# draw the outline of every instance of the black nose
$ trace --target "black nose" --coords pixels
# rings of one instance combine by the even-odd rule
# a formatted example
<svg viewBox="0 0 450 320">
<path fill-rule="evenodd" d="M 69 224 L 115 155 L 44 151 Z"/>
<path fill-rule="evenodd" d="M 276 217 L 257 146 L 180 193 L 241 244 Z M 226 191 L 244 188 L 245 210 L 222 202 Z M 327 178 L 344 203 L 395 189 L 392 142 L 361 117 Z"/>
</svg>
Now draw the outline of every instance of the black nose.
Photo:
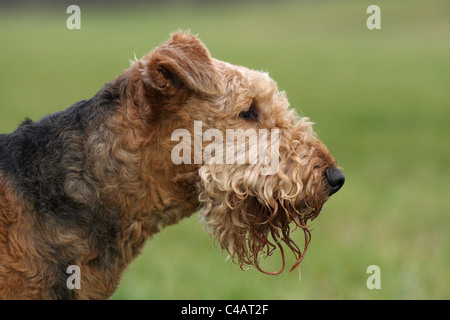
<svg viewBox="0 0 450 320">
<path fill-rule="evenodd" d="M 338 168 L 334 167 L 330 169 L 329 169 L 327 173 L 327 178 L 328 182 L 331 187 L 330 196 L 338 191 L 343 185 L 345 181 L 345 176 Z"/>
</svg>

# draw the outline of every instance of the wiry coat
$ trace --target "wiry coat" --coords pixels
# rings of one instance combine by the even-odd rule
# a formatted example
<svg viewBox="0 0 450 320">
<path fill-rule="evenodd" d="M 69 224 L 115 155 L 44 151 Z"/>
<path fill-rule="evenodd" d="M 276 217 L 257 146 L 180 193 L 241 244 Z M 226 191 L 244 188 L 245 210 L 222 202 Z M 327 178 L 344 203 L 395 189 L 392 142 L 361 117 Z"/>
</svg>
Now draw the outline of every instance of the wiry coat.
<svg viewBox="0 0 450 320">
<path fill-rule="evenodd" d="M 171 170 L 174 176 L 168 179 L 166 172 L 171 162 L 170 155 L 161 157 L 163 137 L 171 144 L 170 137 L 172 126 L 163 127 L 159 119 L 167 111 L 159 110 L 168 101 L 160 93 L 144 83 L 141 70 L 136 65 L 108 84 L 90 100 L 78 102 L 66 110 L 52 114 L 36 122 L 25 120 L 17 130 L 8 135 L 0 135 L 0 298 L 64 299 L 69 298 L 105 299 L 114 293 L 124 269 L 138 253 L 148 236 L 159 231 L 159 225 L 169 225 L 194 212 L 199 207 L 193 184 L 175 180 L 178 172 L 182 173 L 189 169 L 178 167 Z M 78 265 L 81 270 L 81 290 L 68 290 L 66 282 L 69 276 L 66 272 L 69 265 Z M 169 98 L 181 99 L 174 95 Z"/>
<path fill-rule="evenodd" d="M 306 221 L 318 215 L 330 192 L 325 172 L 336 164 L 326 147 L 317 139 L 306 119 L 298 121 L 293 111 L 289 110 L 286 97 L 266 74 L 235 66 L 213 59 L 204 45 L 194 35 L 178 32 L 167 42 L 137 61 L 119 77 L 107 84 L 91 100 L 78 102 L 66 110 L 48 116 L 35 123 L 26 119 L 14 133 L 0 136 L 0 298 L 61 299 L 102 299 L 112 295 L 125 268 L 140 251 L 145 241 L 162 227 L 176 223 L 202 207 L 205 222 L 222 247 L 242 266 L 253 264 L 259 269 L 258 254 L 269 254 L 284 241 L 300 263 L 310 239 Z M 174 129 L 185 128 L 192 133 L 195 120 L 203 121 L 204 128 L 216 128 L 224 133 L 229 128 L 276 128 L 280 130 L 280 166 L 277 173 L 269 178 L 260 176 L 261 165 L 227 165 L 188 163 L 177 165 L 171 160 L 171 151 L 178 142 L 171 139 Z M 81 289 L 68 289 L 67 284 L 67 267 L 75 264 L 81 269 Z M 289 236 L 291 221 L 304 230 L 306 243 L 303 253 Z"/>
</svg>

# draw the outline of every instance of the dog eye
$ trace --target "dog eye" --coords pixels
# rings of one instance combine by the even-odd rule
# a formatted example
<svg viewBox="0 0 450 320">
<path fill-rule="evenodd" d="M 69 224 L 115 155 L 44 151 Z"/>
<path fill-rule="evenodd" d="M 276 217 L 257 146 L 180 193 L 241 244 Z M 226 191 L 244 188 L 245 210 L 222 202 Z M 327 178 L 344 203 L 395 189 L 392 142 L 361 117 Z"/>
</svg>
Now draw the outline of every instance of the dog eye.
<svg viewBox="0 0 450 320">
<path fill-rule="evenodd" d="M 256 120 L 258 119 L 258 115 L 259 113 L 255 105 L 253 103 L 247 111 L 242 111 L 239 113 L 239 117 L 244 119 L 247 120 Z"/>
</svg>

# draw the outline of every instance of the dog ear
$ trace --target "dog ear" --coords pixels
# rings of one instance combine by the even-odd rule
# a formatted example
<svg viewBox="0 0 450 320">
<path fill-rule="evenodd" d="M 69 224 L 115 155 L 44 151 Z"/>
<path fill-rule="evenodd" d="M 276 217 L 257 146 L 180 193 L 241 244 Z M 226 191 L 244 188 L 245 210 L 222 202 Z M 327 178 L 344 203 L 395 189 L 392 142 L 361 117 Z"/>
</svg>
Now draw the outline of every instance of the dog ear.
<svg viewBox="0 0 450 320">
<path fill-rule="evenodd" d="M 183 87 L 198 93 L 212 94 L 219 93 L 223 91 L 220 77 L 214 65 L 209 52 L 200 40 L 189 32 L 187 33 L 178 32 L 173 34 L 171 39 L 151 52 L 145 66 L 145 73 L 146 79 L 152 87 L 160 91 L 166 95 L 173 95 Z"/>
</svg>

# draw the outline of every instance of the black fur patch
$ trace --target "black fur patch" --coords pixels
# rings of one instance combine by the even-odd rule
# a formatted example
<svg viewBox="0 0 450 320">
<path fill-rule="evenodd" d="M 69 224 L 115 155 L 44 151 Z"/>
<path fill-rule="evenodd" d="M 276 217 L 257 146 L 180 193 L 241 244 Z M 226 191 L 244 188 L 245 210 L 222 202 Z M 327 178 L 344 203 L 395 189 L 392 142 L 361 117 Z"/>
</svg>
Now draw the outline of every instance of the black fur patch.
<svg viewBox="0 0 450 320">
<path fill-rule="evenodd" d="M 13 133 L 0 135 L 0 171 L 19 197 L 34 207 L 34 211 L 26 211 L 30 218 L 37 222 L 43 239 L 56 239 L 64 232 L 74 232 L 82 239 L 87 239 L 91 251 L 108 255 L 105 251 L 112 250 L 110 244 L 115 242 L 117 223 L 120 217 L 119 213 L 104 207 L 99 201 L 95 201 L 97 195 L 89 195 L 89 201 L 81 201 L 77 197 L 66 192 L 65 184 L 73 171 L 85 172 L 87 151 L 85 146 L 90 135 L 94 133 L 118 111 L 120 93 L 118 85 L 112 82 L 107 84 L 94 97 L 87 101 L 83 100 L 62 111 L 51 114 L 36 122 L 26 119 Z M 61 243 L 56 240 L 51 240 L 40 254 L 47 259 L 57 279 L 52 287 L 52 296 L 59 298 L 70 298 L 74 293 L 67 289 L 65 271 L 69 265 L 74 264 L 77 254 L 69 243 Z M 89 190 L 95 191 L 95 186 L 91 186 Z M 86 180 L 85 185 L 90 186 Z"/>
</svg>

